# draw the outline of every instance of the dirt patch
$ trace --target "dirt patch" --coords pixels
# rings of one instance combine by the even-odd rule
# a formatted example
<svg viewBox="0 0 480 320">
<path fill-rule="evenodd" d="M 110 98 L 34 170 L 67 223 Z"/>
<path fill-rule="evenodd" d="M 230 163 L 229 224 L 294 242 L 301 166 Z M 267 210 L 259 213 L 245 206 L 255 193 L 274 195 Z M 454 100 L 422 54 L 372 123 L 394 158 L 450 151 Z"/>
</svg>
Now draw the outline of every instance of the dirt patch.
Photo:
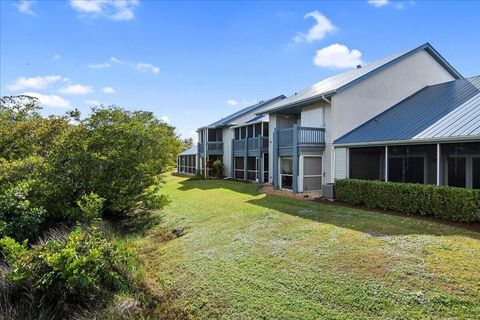
<svg viewBox="0 0 480 320">
<path fill-rule="evenodd" d="M 294 194 L 294 193 L 284 190 L 275 189 L 271 186 L 269 185 L 264 185 L 259 191 L 268 195 L 276 195 L 283 196 L 296 199 L 309 200 L 314 200 L 319 199 L 322 197 L 322 193 L 320 191 L 316 192 L 306 192 Z"/>
</svg>

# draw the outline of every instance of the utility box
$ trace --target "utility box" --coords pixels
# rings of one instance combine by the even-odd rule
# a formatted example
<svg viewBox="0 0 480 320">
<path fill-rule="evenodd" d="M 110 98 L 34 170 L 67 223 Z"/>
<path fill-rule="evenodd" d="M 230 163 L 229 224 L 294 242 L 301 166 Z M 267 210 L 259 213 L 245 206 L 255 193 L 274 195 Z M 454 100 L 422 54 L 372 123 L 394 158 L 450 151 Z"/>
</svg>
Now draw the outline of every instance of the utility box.
<svg viewBox="0 0 480 320">
<path fill-rule="evenodd" d="M 322 185 L 322 196 L 327 199 L 332 200 L 334 199 L 334 183 L 330 183 Z"/>
</svg>

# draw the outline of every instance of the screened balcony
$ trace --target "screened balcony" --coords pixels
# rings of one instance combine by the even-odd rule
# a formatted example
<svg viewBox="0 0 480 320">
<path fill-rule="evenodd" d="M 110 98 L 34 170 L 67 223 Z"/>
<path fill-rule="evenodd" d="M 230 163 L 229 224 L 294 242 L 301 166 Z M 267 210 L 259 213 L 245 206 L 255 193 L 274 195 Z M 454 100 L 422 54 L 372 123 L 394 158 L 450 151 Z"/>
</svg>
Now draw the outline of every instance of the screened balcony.
<svg viewBox="0 0 480 320">
<path fill-rule="evenodd" d="M 312 148 L 325 148 L 325 128 L 303 127 L 298 126 L 294 125 L 292 128 L 280 129 L 275 129 L 276 136 L 275 140 L 278 150 L 279 155 L 292 155 L 295 148 L 305 149 Z"/>
<path fill-rule="evenodd" d="M 223 141 L 210 141 L 206 143 L 206 151 L 207 155 L 223 155 Z M 202 143 L 198 143 L 198 149 L 201 157 L 205 155 L 205 143 L 200 142 Z"/>
</svg>

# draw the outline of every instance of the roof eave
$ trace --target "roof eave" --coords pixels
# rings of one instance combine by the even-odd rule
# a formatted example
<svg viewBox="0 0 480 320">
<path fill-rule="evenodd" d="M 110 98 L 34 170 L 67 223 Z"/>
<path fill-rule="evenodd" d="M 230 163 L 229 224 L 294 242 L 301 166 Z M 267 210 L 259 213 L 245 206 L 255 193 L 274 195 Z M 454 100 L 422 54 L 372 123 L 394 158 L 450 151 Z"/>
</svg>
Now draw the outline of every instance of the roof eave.
<svg viewBox="0 0 480 320">
<path fill-rule="evenodd" d="M 334 95 L 336 93 L 336 89 L 331 91 L 327 92 L 310 98 L 294 102 L 281 107 L 269 110 L 265 110 L 264 112 L 256 113 L 256 115 L 268 114 L 272 113 L 276 113 L 279 111 L 285 110 L 290 108 L 301 107 L 315 103 L 322 101 L 324 101 L 324 98 L 330 97 Z"/>
<path fill-rule="evenodd" d="M 479 141 L 480 137 L 479 135 L 471 135 L 467 136 L 461 136 L 439 137 L 435 137 L 416 139 L 392 140 L 377 141 L 342 143 L 333 143 L 334 147 L 348 147 L 371 146 L 397 145 L 414 144 L 426 144 L 437 143 L 458 142 Z"/>
</svg>

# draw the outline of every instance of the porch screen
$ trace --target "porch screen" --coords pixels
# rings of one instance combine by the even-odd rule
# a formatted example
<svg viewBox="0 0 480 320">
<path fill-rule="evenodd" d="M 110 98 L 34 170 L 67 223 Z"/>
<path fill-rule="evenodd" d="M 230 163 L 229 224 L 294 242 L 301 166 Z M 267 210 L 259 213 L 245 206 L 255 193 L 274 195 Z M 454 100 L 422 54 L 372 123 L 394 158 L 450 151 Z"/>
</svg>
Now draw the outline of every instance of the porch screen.
<svg viewBox="0 0 480 320">
<path fill-rule="evenodd" d="M 235 167 L 235 179 L 244 179 L 244 158 L 242 157 L 235 157 L 234 163 Z"/>
<path fill-rule="evenodd" d="M 303 191 L 321 190 L 322 178 L 322 157 L 311 157 L 305 156 L 303 163 Z"/>
</svg>

